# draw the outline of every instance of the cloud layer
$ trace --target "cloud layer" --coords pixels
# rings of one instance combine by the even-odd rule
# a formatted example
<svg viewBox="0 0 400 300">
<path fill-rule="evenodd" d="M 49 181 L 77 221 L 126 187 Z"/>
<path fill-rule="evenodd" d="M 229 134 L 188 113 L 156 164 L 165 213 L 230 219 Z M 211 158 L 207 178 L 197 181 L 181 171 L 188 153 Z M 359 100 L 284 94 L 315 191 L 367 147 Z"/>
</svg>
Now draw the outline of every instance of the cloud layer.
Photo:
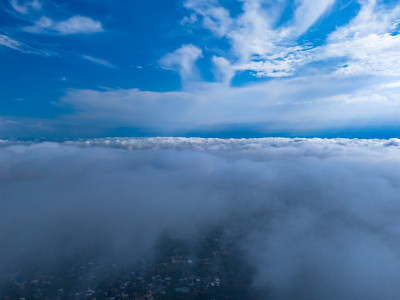
<svg viewBox="0 0 400 300">
<path fill-rule="evenodd" d="M 2 168 L 0 180 L 0 228 L 1 258 L 0 271 L 3 275 L 22 267 L 26 262 L 53 266 L 81 251 L 95 250 L 96 254 L 113 261 L 133 261 L 152 251 L 160 235 L 168 230 L 183 239 L 201 233 L 205 226 L 225 226 L 238 229 L 245 234 L 238 237 L 238 246 L 243 252 L 243 260 L 254 268 L 253 289 L 264 291 L 265 298 L 280 299 L 391 299 L 400 297 L 399 250 L 400 218 L 399 187 L 400 177 L 400 140 L 384 140 L 263 139 L 237 140 L 166 138 L 154 139 L 105 139 L 60 143 L 0 142 L 0 164 Z"/>
</svg>

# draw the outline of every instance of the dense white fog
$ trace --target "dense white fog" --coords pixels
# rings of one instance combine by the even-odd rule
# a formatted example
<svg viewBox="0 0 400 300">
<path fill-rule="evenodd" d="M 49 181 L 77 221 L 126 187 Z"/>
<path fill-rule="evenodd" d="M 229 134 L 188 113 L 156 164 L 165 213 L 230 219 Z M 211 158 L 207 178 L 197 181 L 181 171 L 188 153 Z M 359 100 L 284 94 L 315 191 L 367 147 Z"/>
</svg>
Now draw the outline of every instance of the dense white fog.
<svg viewBox="0 0 400 300">
<path fill-rule="evenodd" d="M 253 288 L 262 291 L 272 299 L 392 299 L 400 298 L 400 140 L 292 139 L 247 139 L 235 140 L 164 138 L 143 139 L 104 139 L 58 143 L 0 142 L 0 271 L 2 276 L 16 272 L 28 264 L 38 264 L 52 268 L 79 252 L 92 251 L 110 261 L 133 262 L 152 252 L 161 235 L 167 231 L 184 240 L 200 234 L 206 228 L 225 225 L 239 230 L 237 245 L 243 253 L 243 261 L 254 268 Z"/>
</svg>

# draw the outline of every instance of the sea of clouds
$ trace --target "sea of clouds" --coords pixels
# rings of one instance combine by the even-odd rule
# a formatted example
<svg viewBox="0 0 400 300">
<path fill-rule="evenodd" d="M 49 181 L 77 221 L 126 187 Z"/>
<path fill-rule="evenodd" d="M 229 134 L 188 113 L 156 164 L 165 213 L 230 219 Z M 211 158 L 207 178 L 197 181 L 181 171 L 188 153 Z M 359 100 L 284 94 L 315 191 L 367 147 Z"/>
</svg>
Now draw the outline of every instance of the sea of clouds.
<svg viewBox="0 0 400 300">
<path fill-rule="evenodd" d="M 254 139 L 145 138 L 112 138 L 63 142 L 65 143 L 0 141 L 0 273 L 3 277 L 16 272 L 27 265 L 56 266 L 79 252 L 92 251 L 105 259 L 122 262 L 135 261 L 152 252 L 163 233 L 168 232 L 184 240 L 202 234 L 204 228 L 227 225 L 238 229 L 237 245 L 243 254 L 242 260 L 254 269 L 252 288 L 264 292 L 265 298 L 278 299 L 394 299 L 400 297 L 400 140 L 298 139 L 274 138 Z"/>
</svg>

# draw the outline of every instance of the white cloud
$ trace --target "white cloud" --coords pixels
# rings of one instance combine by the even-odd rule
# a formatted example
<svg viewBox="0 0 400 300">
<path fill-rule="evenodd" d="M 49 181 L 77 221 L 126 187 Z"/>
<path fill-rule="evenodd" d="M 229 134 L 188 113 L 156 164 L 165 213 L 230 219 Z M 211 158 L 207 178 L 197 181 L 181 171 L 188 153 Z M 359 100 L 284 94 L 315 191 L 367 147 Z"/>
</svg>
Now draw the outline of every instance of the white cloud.
<svg viewBox="0 0 400 300">
<path fill-rule="evenodd" d="M 310 48 L 304 47 L 292 47 L 282 48 L 274 54 L 268 55 L 264 60 L 251 61 L 242 64 L 238 64 L 233 67 L 236 70 L 250 70 L 255 72 L 255 76 L 260 77 L 285 77 L 290 76 L 295 74 L 297 68 L 307 63 L 312 61 L 313 57 L 313 53 Z"/>
<path fill-rule="evenodd" d="M 202 25 L 211 31 L 218 37 L 225 36 L 230 42 L 232 47 L 232 51 L 238 59 L 230 62 L 231 70 L 251 70 L 255 72 L 257 76 L 283 77 L 292 75 L 297 68 L 305 63 L 309 62 L 309 55 L 306 51 L 310 46 L 305 47 L 297 45 L 291 41 L 294 35 L 299 35 L 311 25 L 315 22 L 322 13 L 327 10 L 333 1 L 325 1 L 317 6 L 318 11 L 315 10 L 315 6 L 306 1 L 299 4 L 297 15 L 297 21 L 289 27 L 282 30 L 273 28 L 283 10 L 282 4 L 278 3 L 268 10 L 264 9 L 262 1 L 243 1 L 243 12 L 235 19 L 231 18 L 228 11 L 219 5 L 217 1 L 209 1 L 205 0 L 200 2 L 192 1 L 185 1 L 185 7 L 192 10 L 198 15 L 202 16 Z M 192 18 L 194 22 L 198 19 Z M 203 20 L 213 20 L 206 22 Z"/>
<path fill-rule="evenodd" d="M 400 81 L 395 81 L 397 82 L 392 82 L 386 83 L 381 85 L 380 88 L 385 89 L 389 89 L 400 88 Z"/>
<path fill-rule="evenodd" d="M 297 2 L 297 6 L 294 14 L 294 18 L 293 23 L 290 28 L 291 34 L 298 36 L 305 32 L 319 19 L 332 7 L 336 0 L 321 0 L 317 1 L 311 0 L 302 0 Z"/>
<path fill-rule="evenodd" d="M 303 48 L 292 43 L 292 46 L 288 45 L 289 37 L 293 35 L 288 32 L 293 30 L 299 30 L 301 26 L 306 27 L 311 25 L 314 21 L 310 23 L 305 22 L 303 17 L 298 17 L 300 23 L 301 18 L 303 24 L 296 24 L 291 27 L 282 31 L 273 28 L 283 9 L 282 3 L 277 3 L 272 7 L 265 11 L 262 1 L 253 0 L 251 1 L 243 1 L 243 12 L 234 19 L 230 17 L 229 12 L 224 8 L 219 5 L 217 1 L 209 1 L 205 0 L 200 2 L 192 1 L 185 1 L 186 8 L 190 9 L 202 17 L 202 25 L 214 33 L 218 37 L 224 36 L 231 42 L 232 50 L 238 61 L 231 61 L 232 69 L 239 70 L 251 70 L 256 72 L 258 76 L 290 76 L 297 65 L 298 64 L 302 65 L 304 53 L 302 53 Z M 298 15 L 307 14 L 311 15 L 310 8 L 305 8 L 303 3 L 299 10 L 303 12 Z M 330 1 L 326 1 L 325 5 L 321 5 L 320 14 L 329 6 Z M 313 18 L 317 19 L 318 15 L 314 13 Z M 206 22 L 203 20 L 213 20 Z"/>
<path fill-rule="evenodd" d="M 34 25 L 24 27 L 23 30 L 28 32 L 35 33 L 41 33 L 46 31 L 44 30 L 50 30 L 54 25 L 54 21 L 51 19 L 47 17 L 43 16 L 38 20 L 34 22 Z"/>
<path fill-rule="evenodd" d="M 121 138 L 102 138 L 63 142 L 63 144 L 87 148 L 92 147 L 101 147 L 131 150 L 162 150 L 191 151 L 223 152 L 225 153 L 234 152 L 251 153 L 263 152 L 266 156 L 273 157 L 278 153 L 288 157 L 296 157 L 308 154 L 311 156 L 320 156 L 322 149 L 324 149 L 326 158 L 353 152 L 357 152 L 361 150 L 365 153 L 383 152 L 387 151 L 389 147 L 394 147 L 396 151 L 400 151 L 400 139 L 395 138 L 387 140 L 381 139 L 352 139 L 338 138 L 328 139 L 314 138 L 310 139 L 304 138 L 257 138 L 231 139 L 209 138 L 162 137 L 140 138 Z"/>
<path fill-rule="evenodd" d="M 262 59 L 270 54 L 274 53 L 276 49 L 277 34 L 271 29 L 274 16 L 269 15 L 263 10 L 259 1 L 244 1 L 243 8 L 243 12 L 236 20 L 235 26 L 226 34 L 229 40 L 231 40 L 233 52 L 239 57 L 239 63 L 246 63 L 252 59 L 252 56 L 256 55 Z"/>
<path fill-rule="evenodd" d="M 64 21 L 58 22 L 54 27 L 55 30 L 62 34 L 72 34 L 83 33 L 87 34 L 99 32 L 103 32 L 102 24 L 98 21 L 96 21 L 88 17 L 78 16 L 74 16 Z"/>
<path fill-rule="evenodd" d="M 397 49 L 400 47 L 400 35 L 396 35 L 394 36 L 387 33 L 385 34 L 370 34 L 364 37 L 356 38 L 335 43 L 331 43 L 318 50 L 322 58 L 344 57 L 346 60 L 345 66 L 339 68 L 336 73 L 340 75 L 351 76 L 376 75 L 377 76 L 400 76 L 400 54 Z"/>
<path fill-rule="evenodd" d="M 53 33 L 65 35 L 74 34 L 89 34 L 96 33 L 104 31 L 101 22 L 94 20 L 89 17 L 81 16 L 73 16 L 66 20 L 62 21 L 55 21 L 45 16 L 43 16 L 38 20 L 31 26 L 24 27 L 23 29 L 28 32 L 35 33 Z"/>
<path fill-rule="evenodd" d="M 25 1 L 15 0 L 11 0 L 10 3 L 13 8 L 19 13 L 24 15 L 29 13 L 31 10 L 35 10 L 38 11 L 42 9 L 42 3 L 38 0 Z M 22 5 L 21 3 L 22 1 Z"/>
<path fill-rule="evenodd" d="M 320 101 L 332 101 L 342 103 L 355 103 L 359 102 L 364 103 L 373 103 L 380 104 L 381 108 L 390 103 L 395 103 L 400 104 L 400 94 L 378 94 L 370 90 L 352 94 L 345 94 L 337 95 L 330 97 L 320 99 Z"/>
<path fill-rule="evenodd" d="M 214 65 L 214 74 L 216 81 L 220 81 L 229 84 L 229 83 L 235 72 L 231 66 L 230 62 L 226 59 L 224 57 L 212 56 L 212 61 Z"/>
<path fill-rule="evenodd" d="M 186 17 L 182 20 L 183 24 L 188 23 L 194 23 L 198 21 L 197 15 L 202 16 L 202 25 L 206 28 L 214 33 L 219 37 L 224 36 L 229 30 L 232 23 L 228 10 L 218 5 L 218 2 L 215 0 L 188 0 L 184 2 L 184 6 L 188 9 L 195 11 L 196 14 L 191 14 L 190 17 Z"/>
<path fill-rule="evenodd" d="M 149 92 L 137 90 L 71 90 L 55 104 L 74 108 L 72 114 L 62 116 L 58 121 L 65 128 L 73 124 L 80 127 L 83 131 L 87 130 L 125 127 L 140 128 L 161 134 L 184 135 L 191 132 L 230 130 L 238 126 L 267 134 L 284 133 L 305 135 L 309 132 L 323 132 L 327 130 L 344 130 L 348 128 L 356 128 L 388 126 L 399 126 L 398 112 L 400 108 L 400 100 L 397 94 L 381 88 L 381 84 L 371 86 L 368 81 L 354 81 L 344 80 L 340 77 L 327 75 L 317 75 L 298 79 L 275 81 L 238 88 L 231 87 L 223 81 L 217 84 L 199 84 L 183 92 Z"/>
<path fill-rule="evenodd" d="M 201 49 L 193 45 L 189 44 L 190 45 L 185 45 L 175 51 L 164 56 L 160 61 L 161 66 L 165 68 L 175 70 L 179 72 L 181 76 L 184 80 L 192 79 L 196 74 L 197 69 L 195 65 L 196 61 L 201 57 L 202 57 L 202 53 Z"/>
<path fill-rule="evenodd" d="M 364 1 L 360 1 L 361 8 L 356 17 L 355 17 L 347 24 L 339 28 L 329 35 L 329 42 L 335 42 L 348 39 L 365 37 L 371 34 L 381 35 L 389 33 L 393 29 L 393 25 L 400 19 L 400 5 L 396 4 L 394 7 L 386 8 L 385 5 L 375 0 L 366 0 Z"/>
<path fill-rule="evenodd" d="M 400 5 L 387 9 L 382 5 L 378 5 L 376 1 L 371 0 L 363 2 L 360 10 L 356 17 L 348 24 L 341 27 L 329 35 L 326 45 L 315 49 L 316 59 L 333 58 L 341 57 L 345 59 L 345 66 L 339 68 L 336 72 L 337 75 L 354 76 L 373 75 L 378 76 L 399 76 L 400 59 L 400 55 L 397 49 L 400 47 L 400 35 L 392 35 L 391 30 L 400 17 Z"/>
<path fill-rule="evenodd" d="M 253 71 L 257 77 L 284 77 L 296 75 L 297 70 L 312 62 L 338 58 L 348 62 L 331 68 L 338 68 L 336 75 L 354 76 L 367 75 L 383 76 L 385 75 L 398 76 L 398 63 L 399 59 L 398 48 L 399 36 L 391 34 L 400 18 L 400 5 L 396 4 L 389 6 L 373 0 L 360 2 L 361 7 L 357 15 L 345 25 L 338 28 L 328 36 L 326 44 L 319 46 L 312 45 L 312 41 L 308 44 L 298 44 L 297 38 L 304 33 L 317 21 L 327 15 L 335 2 L 334 0 L 314 1 L 298 1 L 292 18 L 280 26 L 276 26 L 277 21 L 283 12 L 287 3 L 283 2 L 276 3 L 272 6 L 265 6 L 263 1 L 255 0 L 242 1 L 242 13 L 235 18 L 230 17 L 229 12 L 213 0 L 204 0 L 200 2 L 186 1 L 185 6 L 196 14 L 202 17 L 202 26 L 214 33 L 218 37 L 225 36 L 232 46 L 231 52 L 238 58 L 230 61 L 231 69 L 241 71 Z M 207 18 L 214 20 L 208 24 L 203 21 Z M 191 17 L 192 22 L 196 22 L 197 18 Z"/>
</svg>

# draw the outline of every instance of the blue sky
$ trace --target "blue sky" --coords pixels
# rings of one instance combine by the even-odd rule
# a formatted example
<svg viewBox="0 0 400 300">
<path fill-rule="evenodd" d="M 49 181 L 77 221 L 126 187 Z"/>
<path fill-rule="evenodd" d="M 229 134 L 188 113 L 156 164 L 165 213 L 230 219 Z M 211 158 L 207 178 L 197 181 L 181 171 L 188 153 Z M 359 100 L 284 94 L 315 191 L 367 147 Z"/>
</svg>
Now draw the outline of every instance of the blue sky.
<svg viewBox="0 0 400 300">
<path fill-rule="evenodd" d="M 400 88 L 400 5 L 399 1 L 303 0 L 290 1 L 240 0 L 119 1 L 99 0 L 77 1 L 35 0 L 1 0 L 0 6 L 0 138 L 41 138 L 58 139 L 84 137 L 125 136 L 196 136 L 229 137 L 292 136 L 392 137 L 400 135 Z"/>
</svg>

